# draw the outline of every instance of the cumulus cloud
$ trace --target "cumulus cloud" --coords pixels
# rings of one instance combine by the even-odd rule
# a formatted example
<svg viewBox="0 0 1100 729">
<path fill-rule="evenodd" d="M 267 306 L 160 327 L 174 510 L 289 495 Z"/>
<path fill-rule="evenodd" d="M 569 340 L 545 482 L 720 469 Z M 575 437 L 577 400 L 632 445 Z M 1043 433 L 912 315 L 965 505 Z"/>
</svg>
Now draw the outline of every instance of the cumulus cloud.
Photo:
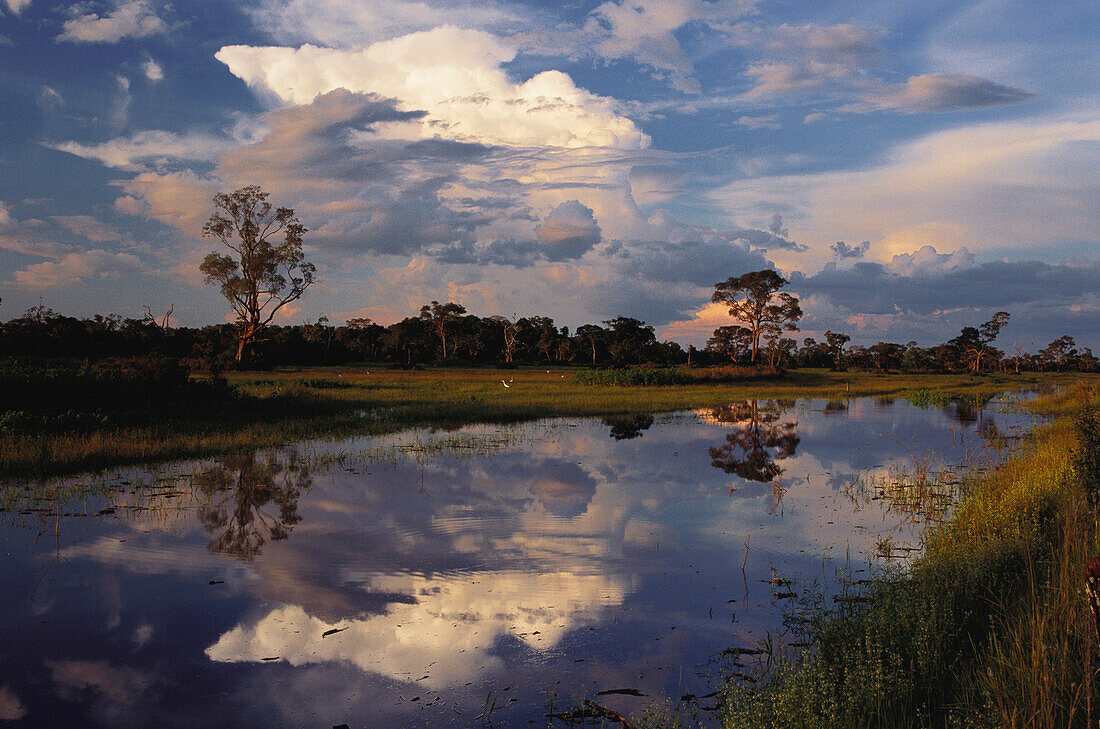
<svg viewBox="0 0 1100 729">
<path fill-rule="evenodd" d="M 969 268 L 974 265 L 974 257 L 966 247 L 950 253 L 939 254 L 933 246 L 927 245 L 914 252 L 895 255 L 889 264 L 885 267 L 886 271 L 892 274 L 911 277 L 943 274 L 955 270 Z"/>
<path fill-rule="evenodd" d="M 124 194 L 116 200 L 115 206 L 118 211 L 124 214 L 151 218 L 172 226 L 191 236 L 198 236 L 211 211 L 212 196 L 219 191 L 218 183 L 189 172 L 173 172 L 169 173 L 143 172 L 127 180 L 117 183 Z"/>
<path fill-rule="evenodd" d="M 148 272 L 137 256 L 127 253 L 115 253 L 100 249 L 68 253 L 58 260 L 33 264 L 23 269 L 13 271 L 11 284 L 21 289 L 38 291 L 83 284 L 100 284 L 109 280 L 118 280 L 126 276 Z"/>
<path fill-rule="evenodd" d="M 591 209 L 575 200 L 564 202 L 552 211 L 541 225 L 537 227 L 535 232 L 538 239 L 543 244 L 543 250 L 548 260 L 557 261 L 579 258 L 600 242 L 601 232 Z"/>
<path fill-rule="evenodd" d="M 683 92 L 699 93 L 699 83 L 693 76 L 693 65 L 677 34 L 688 28 L 710 28 L 722 32 L 730 24 L 754 11 L 756 0 L 613 0 L 599 4 L 578 23 L 565 20 L 551 8 L 494 1 L 444 0 L 354 2 L 350 0 L 272 0 L 259 4 L 253 12 L 255 22 L 282 42 L 295 45 L 312 42 L 331 47 L 351 48 L 445 25 L 486 30 L 535 55 L 567 55 L 575 59 L 629 60 L 653 71 L 656 78 Z"/>
<path fill-rule="evenodd" d="M 251 85 L 267 90 L 284 103 L 302 105 L 337 88 L 395 98 L 404 111 L 425 111 L 420 128 L 420 138 L 519 146 L 645 148 L 650 141 L 630 120 L 616 112 L 614 102 L 577 87 L 566 74 L 556 71 L 542 72 L 520 84 L 512 82 L 501 66 L 515 57 L 515 49 L 488 33 L 445 26 L 377 43 L 358 51 L 321 48 L 307 44 L 298 49 L 275 47 L 225 46 L 215 55 L 230 71 Z"/>
<path fill-rule="evenodd" d="M 747 98 L 755 99 L 820 89 L 839 82 L 850 82 L 861 72 L 877 61 L 880 53 L 877 43 L 881 33 L 851 24 L 840 24 L 831 26 L 810 25 L 796 26 L 783 25 L 771 31 L 769 40 L 766 44 L 766 59 L 749 65 L 745 71 L 754 81 L 753 87 L 745 94 Z"/>
<path fill-rule="evenodd" d="M 160 81 L 164 79 L 164 74 L 163 67 L 155 60 L 151 58 L 147 58 L 141 63 L 142 72 L 149 81 L 156 82 Z"/>
<path fill-rule="evenodd" d="M 117 43 L 126 38 L 140 38 L 167 32 L 168 28 L 166 23 L 156 15 L 146 0 L 132 0 L 118 5 L 113 11 L 101 16 L 94 13 L 82 13 L 79 5 L 74 7 L 73 15 L 63 25 L 62 33 L 57 37 L 58 41 L 98 43 Z"/>
<path fill-rule="evenodd" d="M 345 631 L 322 640 L 323 633 L 337 625 L 310 615 L 298 606 L 279 607 L 252 623 L 243 623 L 224 633 L 205 653 L 214 662 L 259 662 L 272 654 L 295 666 L 346 661 L 365 671 L 404 681 L 424 675 L 422 685 L 440 689 L 467 681 L 504 665 L 491 651 L 495 641 L 509 635 L 523 642 L 532 650 L 551 650 L 567 632 L 596 621 L 604 608 L 623 603 L 630 584 L 618 575 L 555 573 L 532 574 L 502 570 L 455 577 L 446 576 L 380 575 L 372 580 L 372 589 L 419 596 L 415 602 L 391 604 L 384 614 L 338 622 Z M 554 606 L 546 606 L 547 594 L 555 595 Z"/>
<path fill-rule="evenodd" d="M 865 253 L 870 249 L 870 242 L 865 240 L 861 244 L 850 246 L 843 241 L 838 241 L 830 246 L 836 258 L 843 259 L 854 258 L 859 259 L 863 258 Z"/>
</svg>

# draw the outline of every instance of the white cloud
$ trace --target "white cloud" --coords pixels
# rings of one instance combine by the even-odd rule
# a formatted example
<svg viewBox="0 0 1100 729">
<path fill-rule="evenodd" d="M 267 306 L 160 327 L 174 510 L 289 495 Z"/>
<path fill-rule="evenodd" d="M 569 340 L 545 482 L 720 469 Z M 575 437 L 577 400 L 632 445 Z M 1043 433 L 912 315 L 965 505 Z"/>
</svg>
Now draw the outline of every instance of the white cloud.
<svg viewBox="0 0 1100 729">
<path fill-rule="evenodd" d="M 58 36 L 57 41 L 117 43 L 125 38 L 141 38 L 160 33 L 166 33 L 168 29 L 167 24 L 157 16 L 146 0 L 132 0 L 118 6 L 111 12 L 102 16 L 92 13 L 80 13 L 79 8 L 64 24 L 62 33 Z"/>
<path fill-rule="evenodd" d="M 851 83 L 857 80 L 861 72 L 873 65 L 879 56 L 877 40 L 881 33 L 850 24 L 840 24 L 831 26 L 808 25 L 800 26 L 782 25 L 766 33 L 769 39 L 764 50 L 766 57 L 748 66 L 745 73 L 755 79 L 754 87 L 745 94 L 747 98 L 754 99 L 805 92 L 823 88 L 840 83 Z"/>
<path fill-rule="evenodd" d="M 17 15 L 30 4 L 31 0 L 5 0 L 8 10 L 13 14 Z"/>
<path fill-rule="evenodd" d="M 221 153 L 236 145 L 236 140 L 196 134 L 183 135 L 161 130 L 147 130 L 125 137 L 121 137 L 98 144 L 90 145 L 70 141 L 46 144 L 47 147 L 72 154 L 84 158 L 97 160 L 109 167 L 126 170 L 139 170 L 148 165 L 171 160 L 212 161 Z"/>
<path fill-rule="evenodd" d="M 780 129 L 782 126 L 776 115 L 758 116 L 741 115 L 734 123 L 741 126 L 745 126 L 753 130 L 764 129 Z"/>
<path fill-rule="evenodd" d="M 966 247 L 952 253 L 939 254 L 933 246 L 927 245 L 910 254 L 904 253 L 895 255 L 885 269 L 890 273 L 905 276 L 919 276 L 941 275 L 950 271 L 972 267 L 974 263 L 974 257 Z"/>
<path fill-rule="evenodd" d="M 783 25 L 766 32 L 769 39 L 760 50 L 764 57 L 748 65 L 745 73 L 753 79 L 753 87 L 745 93 L 745 98 L 752 100 L 811 93 L 860 100 L 842 107 L 841 111 L 862 112 L 877 110 L 899 110 L 909 112 L 938 112 L 1016 103 L 1030 97 L 1031 93 L 967 74 L 929 73 L 914 76 L 901 83 L 884 81 L 884 55 L 878 45 L 882 32 L 851 24 L 839 24 L 831 26 L 808 25 L 796 26 Z M 812 113 L 806 119 L 807 123 L 824 117 Z"/>
<path fill-rule="evenodd" d="M 827 245 L 838 239 L 872 241 L 872 253 L 883 262 L 929 245 L 950 251 L 964 247 L 975 253 L 1008 248 L 1032 248 L 1096 239 L 1100 216 L 1095 200 L 1100 199 L 1100 126 L 1093 115 L 1055 123 L 1013 122 L 976 125 L 935 133 L 897 147 L 883 164 L 869 169 L 761 178 L 735 182 L 710 194 L 719 206 L 746 219 L 760 218 L 777 208 L 789 211 L 784 215 L 798 240 L 815 244 L 808 256 L 781 260 L 786 270 L 811 268 L 832 258 Z"/>
<path fill-rule="evenodd" d="M 722 29 L 753 11 L 757 0 L 612 0 L 598 5 L 579 25 L 563 21 L 552 5 L 538 7 L 487 0 L 472 2 L 465 0 L 376 0 L 368 4 L 351 0 L 270 0 L 259 5 L 253 12 L 254 21 L 280 41 L 293 45 L 309 42 L 337 48 L 352 48 L 446 25 L 488 31 L 536 55 L 568 56 L 575 58 L 629 59 L 652 69 L 673 87 L 688 93 L 699 93 L 690 58 L 675 34 L 686 27 L 705 26 Z"/>
<path fill-rule="evenodd" d="M 63 236 L 62 229 L 55 223 L 32 218 L 17 220 L 5 203 L 0 202 L 0 249 L 12 251 L 42 258 L 59 258 L 73 251 L 73 246 L 58 241 Z"/>
<path fill-rule="evenodd" d="M 163 67 L 155 60 L 151 58 L 147 58 L 141 65 L 142 71 L 147 79 L 154 82 L 160 81 L 164 79 L 164 74 Z"/>
<path fill-rule="evenodd" d="M 359 93 L 372 93 L 397 99 L 404 110 L 425 110 L 427 115 L 420 124 L 420 137 L 512 146 L 595 147 L 644 148 L 650 140 L 631 121 L 616 112 L 614 102 L 577 87 L 564 72 L 545 71 L 519 85 L 510 80 L 501 65 L 513 59 L 516 50 L 487 33 L 446 26 L 377 43 L 358 51 L 327 49 L 306 45 L 298 49 L 271 47 L 226 46 L 215 55 L 245 82 L 268 90 L 285 103 L 306 105 L 319 95 L 340 88 Z"/>
<path fill-rule="evenodd" d="M 116 133 L 128 124 L 130 106 L 132 99 L 129 89 L 130 85 L 129 79 L 120 75 L 115 75 L 115 82 L 116 89 L 104 120 Z"/>
<path fill-rule="evenodd" d="M 605 59 L 630 58 L 641 64 L 660 70 L 670 72 L 669 81 L 674 88 L 687 93 L 700 93 L 699 82 L 692 76 L 694 68 L 691 61 L 674 32 L 692 23 L 729 22 L 752 11 L 757 3 L 750 0 L 743 1 L 727 0 L 719 2 L 705 2 L 701 0 L 613 0 L 602 4 L 592 11 L 583 30 L 596 41 L 591 49 Z"/>
<path fill-rule="evenodd" d="M 107 280 L 119 280 L 124 276 L 148 272 L 136 256 L 126 253 L 114 253 L 99 249 L 70 253 L 55 261 L 49 261 L 30 265 L 24 269 L 13 271 L 12 282 L 16 287 L 27 290 L 45 290 L 76 285 L 82 283 L 101 284 Z"/>
<path fill-rule="evenodd" d="M 252 624 L 240 624 L 227 632 L 205 651 L 214 662 L 258 662 L 275 655 L 293 666 L 346 661 L 361 669 L 399 681 L 417 681 L 436 690 L 464 683 L 504 665 L 492 651 L 498 639 L 510 634 L 534 650 L 551 650 L 567 632 L 596 621 L 605 607 L 623 604 L 630 582 L 617 575 L 558 573 L 537 574 L 499 571 L 464 574 L 459 578 L 443 576 L 381 575 L 371 578 L 370 589 L 417 596 L 416 603 L 391 603 L 385 614 L 332 622 L 312 616 L 296 605 L 278 607 Z M 324 631 L 342 628 L 341 632 L 324 637 Z"/>
<path fill-rule="evenodd" d="M 70 232 L 95 243 L 118 242 L 124 240 L 125 236 L 118 230 L 96 218 L 86 215 L 73 215 L 71 216 L 57 216 L 52 219 Z"/>
</svg>

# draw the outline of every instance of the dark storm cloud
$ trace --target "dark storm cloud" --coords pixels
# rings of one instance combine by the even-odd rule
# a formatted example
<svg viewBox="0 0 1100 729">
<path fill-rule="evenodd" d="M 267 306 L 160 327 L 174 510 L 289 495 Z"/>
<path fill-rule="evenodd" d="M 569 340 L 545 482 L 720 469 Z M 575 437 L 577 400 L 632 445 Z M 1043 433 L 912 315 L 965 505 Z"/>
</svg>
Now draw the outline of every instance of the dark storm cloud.
<svg viewBox="0 0 1100 729">
<path fill-rule="evenodd" d="M 591 209 L 575 200 L 559 204 L 541 224 L 534 227 L 534 239 L 495 239 L 486 243 L 469 239 L 454 242 L 428 251 L 433 257 L 444 263 L 467 264 L 494 264 L 518 267 L 530 267 L 541 261 L 561 262 L 579 259 L 601 242 L 601 231 Z M 521 212 L 510 218 L 522 220 L 527 217 Z M 490 208 L 505 209 L 509 207 L 496 205 Z"/>
<path fill-rule="evenodd" d="M 838 305 L 850 306 L 864 313 L 894 313 L 899 309 L 921 314 L 959 307 L 989 308 L 1044 301 L 1068 303 L 1077 299 L 1085 292 L 1100 292 L 1100 262 L 1089 262 L 1080 266 L 1029 261 L 1006 262 L 997 261 L 942 272 L 901 275 L 892 273 L 881 263 L 861 262 L 847 270 L 831 265 L 810 277 L 796 271 L 791 277 L 791 287 L 801 293 L 825 296 Z"/>
<path fill-rule="evenodd" d="M 838 241 L 830 246 L 835 256 L 840 259 L 854 258 L 861 259 L 870 247 L 870 242 L 865 240 L 861 244 L 854 246 L 850 246 L 843 241 Z"/>
<path fill-rule="evenodd" d="M 1040 346 L 1067 332 L 1088 347 L 1100 337 L 1100 261 L 1089 261 L 1077 264 L 1051 264 L 1035 261 L 996 261 L 945 269 L 928 268 L 904 275 L 892 272 L 888 265 L 863 261 L 843 270 L 832 264 L 810 277 L 796 271 L 791 277 L 790 291 L 834 308 L 830 314 L 808 308 L 804 328 L 837 328 L 848 322 L 863 331 L 863 339 L 904 342 L 912 339 L 928 345 L 954 336 L 962 326 L 978 326 L 996 311 L 1005 310 L 1013 316 L 1004 339 Z"/>
<path fill-rule="evenodd" d="M 459 250 L 474 243 L 474 231 L 500 214 L 469 199 L 450 204 L 442 198 L 439 191 L 461 179 L 461 165 L 484 161 L 493 151 L 485 145 L 435 139 L 412 141 L 391 139 L 373 134 L 381 125 L 413 122 L 425 116 L 422 111 L 400 111 L 395 100 L 339 89 L 320 96 L 312 104 L 269 112 L 263 119 L 270 131 L 261 141 L 224 155 L 218 172 L 224 177 L 257 180 L 280 196 L 296 200 L 299 215 L 311 230 L 315 243 L 328 249 L 394 254 L 415 254 L 433 246 Z"/>
</svg>

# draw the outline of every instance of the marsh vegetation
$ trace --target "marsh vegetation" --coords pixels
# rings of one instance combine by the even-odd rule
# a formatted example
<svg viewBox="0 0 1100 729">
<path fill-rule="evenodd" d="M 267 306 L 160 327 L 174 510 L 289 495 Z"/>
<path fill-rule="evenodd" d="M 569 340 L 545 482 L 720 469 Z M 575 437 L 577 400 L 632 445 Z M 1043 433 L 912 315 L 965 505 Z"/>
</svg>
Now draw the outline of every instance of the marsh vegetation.
<svg viewBox="0 0 1100 729">
<path fill-rule="evenodd" d="M 11 651 L 1 656 L 6 687 L 31 712 L 51 712 L 76 724 L 96 713 L 108 687 L 128 687 L 111 724 L 140 725 L 216 711 L 241 723 L 295 726 L 314 717 L 335 724 L 467 725 L 486 713 L 492 726 L 563 725 L 545 714 L 573 715 L 591 704 L 641 722 L 737 723 L 739 710 L 760 712 L 766 682 L 803 670 L 807 642 L 831 647 L 827 624 L 877 605 L 884 545 L 898 580 L 934 551 L 920 536 L 929 524 L 946 524 L 958 514 L 928 510 L 937 482 L 965 463 L 990 465 L 1023 446 L 1033 418 L 1010 399 L 955 398 L 914 406 L 901 397 L 731 399 L 669 414 L 633 411 L 639 399 L 694 395 L 693 388 L 597 388 L 544 372 L 518 370 L 508 391 L 497 381 L 450 382 L 453 397 L 463 387 L 519 395 L 528 407 L 547 395 L 523 387 L 536 374 L 562 392 L 623 398 L 621 414 L 389 431 L 387 435 L 306 440 L 287 447 L 223 453 L 217 457 L 108 471 L 101 475 L 9 482 L 3 488 L 4 583 L 16 586 L 7 605 Z M 318 396 L 357 402 L 364 384 L 348 373 L 309 372 L 230 376 L 245 397 L 280 398 L 307 379 Z M 372 382 L 398 391 L 359 419 L 399 422 L 390 409 L 440 376 L 414 372 Z M 328 687 L 300 699 L 319 675 Z M 280 689 L 255 695 L 258 684 Z"/>
</svg>

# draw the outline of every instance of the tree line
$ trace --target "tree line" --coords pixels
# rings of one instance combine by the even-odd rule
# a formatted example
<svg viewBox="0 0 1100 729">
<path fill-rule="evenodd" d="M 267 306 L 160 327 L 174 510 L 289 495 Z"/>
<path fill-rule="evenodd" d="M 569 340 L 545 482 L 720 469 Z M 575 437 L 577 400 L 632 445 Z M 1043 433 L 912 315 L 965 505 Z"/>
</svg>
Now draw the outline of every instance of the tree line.
<svg viewBox="0 0 1100 729">
<path fill-rule="evenodd" d="M 362 317 L 337 326 L 323 317 L 316 321 L 284 326 L 268 325 L 241 366 L 253 368 L 383 362 L 400 368 L 432 365 L 625 367 L 630 366 L 724 365 L 753 366 L 751 339 L 720 326 L 703 350 L 657 339 L 653 327 L 637 319 L 622 316 L 571 330 L 544 316 L 511 317 L 473 315 L 458 303 L 432 301 L 418 312 L 386 327 Z M 817 368 L 879 372 L 1100 371 L 1100 363 L 1088 348 L 1078 348 L 1072 336 L 1061 336 L 1034 353 L 1017 348 L 997 349 L 991 327 L 965 327 L 956 338 L 926 348 L 915 343 L 879 342 L 869 346 L 851 345 L 847 334 L 827 332 L 823 342 L 809 336 L 800 340 L 765 332 L 759 345 L 756 365 L 764 369 Z M 157 354 L 179 359 L 193 369 L 218 370 L 233 366 L 239 343 L 239 329 L 234 323 L 177 328 L 147 312 L 141 319 L 99 314 L 85 319 L 62 315 L 41 304 L 0 325 L 0 357 L 92 361 Z"/>
<path fill-rule="evenodd" d="M 242 367 L 380 362 L 407 367 L 429 364 L 518 365 L 656 366 L 729 364 L 773 371 L 794 367 L 920 372 L 1014 370 L 1097 370 L 1099 363 L 1088 348 L 1078 349 L 1072 337 L 1063 335 L 1036 353 L 1002 351 L 993 345 L 1012 316 L 1002 310 L 980 326 L 963 328 L 957 337 L 927 349 L 914 342 L 850 346 L 848 333 L 826 331 L 824 343 L 808 337 L 800 343 L 784 334 L 797 331 L 803 314 L 798 297 L 780 290 L 789 282 L 772 269 L 750 272 L 716 283 L 711 301 L 725 305 L 734 324 L 718 326 L 703 350 L 657 339 L 652 325 L 625 315 L 570 331 L 544 316 L 476 316 L 459 303 L 431 301 L 416 314 L 385 327 L 365 318 L 350 318 L 344 326 L 334 326 L 326 317 L 291 327 L 271 324 L 277 313 L 301 297 L 317 279 L 315 266 L 304 258 L 303 243 L 307 231 L 290 208 L 272 206 L 261 187 L 249 186 L 213 197 L 214 210 L 201 234 L 219 240 L 223 249 L 209 253 L 199 267 L 207 283 L 217 285 L 233 312 L 236 322 L 199 328 L 171 327 L 171 310 L 158 319 L 147 306 L 142 319 L 103 315 L 80 319 L 64 316 L 40 304 L 0 326 L 0 357 L 97 359 L 160 354 L 215 372 L 231 365 Z"/>
</svg>

